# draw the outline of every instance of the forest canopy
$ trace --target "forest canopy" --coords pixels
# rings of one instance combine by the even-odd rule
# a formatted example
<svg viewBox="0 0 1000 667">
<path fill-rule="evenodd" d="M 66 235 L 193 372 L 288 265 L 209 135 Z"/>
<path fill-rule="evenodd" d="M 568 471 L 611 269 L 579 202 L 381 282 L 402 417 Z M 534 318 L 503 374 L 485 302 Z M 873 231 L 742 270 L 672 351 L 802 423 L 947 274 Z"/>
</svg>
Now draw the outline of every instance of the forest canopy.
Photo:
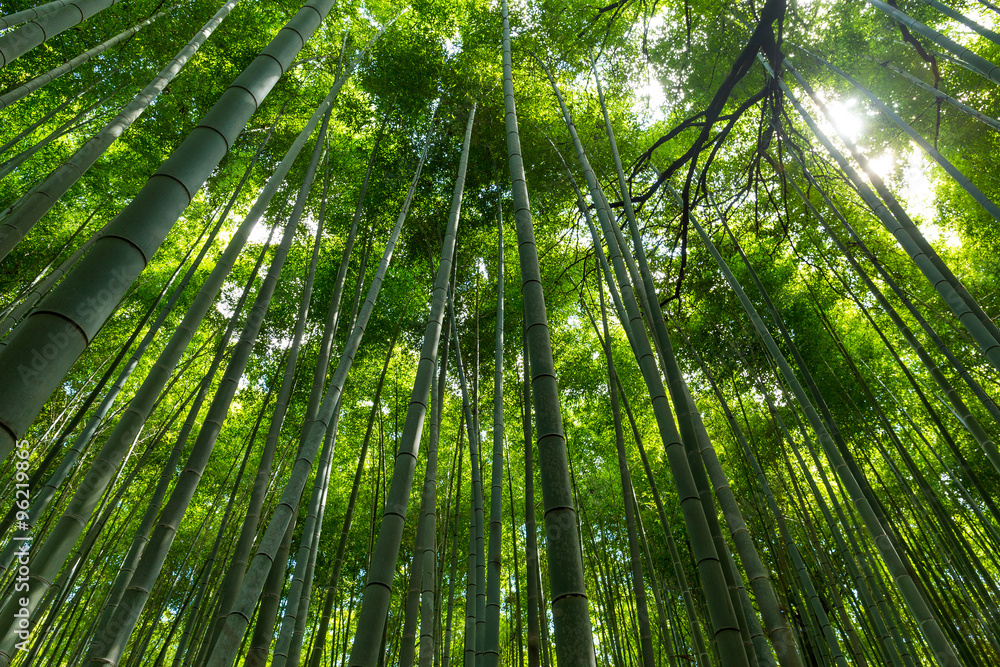
<svg viewBox="0 0 1000 667">
<path fill-rule="evenodd" d="M 1000 665 L 1000 406 L 1000 180 L 1000 8 L 987 0 L 774 0 L 726 3 L 709 0 L 415 0 L 64 0 L 0 3 L 0 665 L 240 665 L 733 667 Z"/>
</svg>

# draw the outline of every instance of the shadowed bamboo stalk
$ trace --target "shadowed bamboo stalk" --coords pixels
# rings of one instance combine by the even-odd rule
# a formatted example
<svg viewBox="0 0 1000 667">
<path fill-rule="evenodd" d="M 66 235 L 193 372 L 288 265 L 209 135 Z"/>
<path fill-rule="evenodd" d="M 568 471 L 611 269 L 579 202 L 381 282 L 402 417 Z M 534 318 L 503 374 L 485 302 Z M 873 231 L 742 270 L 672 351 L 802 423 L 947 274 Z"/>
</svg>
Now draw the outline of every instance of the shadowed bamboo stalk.
<svg viewBox="0 0 1000 667">
<path fill-rule="evenodd" d="M 74 0 L 45 13 L 37 12 L 35 17 L 17 29 L 0 36 L 0 69 L 39 45 L 66 30 L 85 21 L 94 15 L 116 4 L 122 0 Z"/>
<path fill-rule="evenodd" d="M 4 220 L 0 230 L 0 259 L 6 256 L 10 251 L 28 232 L 139 117 L 178 74 L 240 0 L 227 0 L 214 16 L 199 29 L 191 39 L 121 111 L 68 159 L 28 192 Z"/>
<path fill-rule="evenodd" d="M 625 255 L 628 251 L 610 216 L 598 182 L 581 143 L 575 125 L 555 82 L 549 73 L 550 79 L 586 178 L 608 248 L 626 312 L 626 319 L 621 320 L 622 327 L 628 332 L 633 352 L 647 387 L 660 435 L 677 490 L 684 519 L 688 529 L 700 579 L 707 600 L 713 633 L 724 665 L 748 665 L 740 623 L 729 588 L 730 568 L 725 568 L 709 523 L 706 504 L 700 494 L 686 449 L 678 430 L 659 368 L 632 288 L 631 267 L 626 267 Z M 600 247 L 600 239 L 596 236 L 592 239 L 595 249 Z M 640 287 L 635 287 L 641 298 L 648 294 Z"/>
<path fill-rule="evenodd" d="M 513 82 L 508 2 L 502 0 L 503 82 L 507 151 L 513 201 L 525 318 L 524 327 L 529 359 L 541 482 L 545 506 L 546 545 L 550 578 L 557 658 L 562 665 L 595 665 L 593 634 L 590 619 L 580 543 L 576 528 L 576 514 L 569 475 L 568 461 L 542 285 L 520 143 Z"/>
<path fill-rule="evenodd" d="M 120 602 L 103 626 L 104 637 L 88 651 L 87 662 L 95 667 L 106 663 L 117 664 L 133 631 L 175 538 L 180 522 L 197 489 L 222 427 L 266 316 L 313 183 L 323 146 L 329 117 L 327 112 L 316 139 L 313 152 L 291 213 L 285 225 L 284 234 L 261 285 L 240 336 L 187 461 L 145 549 L 141 553 L 134 574 L 130 579 Z M 321 235 L 322 229 L 317 227 L 317 235 Z"/>
<path fill-rule="evenodd" d="M 626 395 L 619 384 L 619 393 L 626 411 L 651 489 L 657 509 L 661 527 L 666 538 L 676 579 L 681 590 L 689 625 L 693 638 L 697 664 L 701 667 L 707 667 L 709 663 L 708 651 L 688 581 L 672 533 L 668 528 L 668 524 L 661 499 Z M 550 143 L 563 165 L 569 180 L 576 194 L 578 206 L 588 226 L 595 249 L 600 247 L 600 238 L 581 191 L 567 163 L 550 138 Z M 620 321 L 628 321 L 628 316 L 615 285 L 607 258 L 602 251 L 594 253 L 597 257 Z M 631 328 L 623 327 L 631 345 Z"/>
<path fill-rule="evenodd" d="M 372 400 L 373 404 L 369 414 L 368 424 L 360 451 L 351 492 L 343 520 L 343 524 L 336 552 L 333 569 L 329 579 L 323 610 L 317 632 L 317 638 L 312 649 L 313 653 L 309 661 L 310 667 L 319 667 L 323 660 L 323 653 L 336 595 L 339 589 L 341 569 L 344 563 L 347 544 L 370 441 L 385 379 L 401 326 L 397 326 L 396 331 L 391 342 Z"/>
<path fill-rule="evenodd" d="M 447 369 L 449 353 L 450 320 L 446 323 L 441 341 L 442 349 L 439 360 L 439 375 L 437 383 L 431 385 L 431 416 L 428 452 L 428 466 L 422 493 L 422 511 L 420 519 L 424 524 L 424 538 L 421 567 L 422 586 L 420 604 L 420 636 L 419 667 L 433 667 L 436 650 L 437 625 L 435 611 L 440 605 L 436 602 L 437 522 L 436 506 L 437 490 L 437 462 L 444 395 L 447 387 Z M 445 518 L 449 514 L 446 507 Z"/>
<path fill-rule="evenodd" d="M 221 160 L 265 97 L 331 8 L 334 0 L 311 0 L 304 5 L 255 60 L 230 85 L 213 107 L 110 225 L 106 233 L 43 302 L 44 306 L 29 316 L 0 353 L 0 376 L 21 378 L 0 387 L 0 459 L 7 457 L 15 440 L 23 434 L 56 387 L 99 330 L 138 275 L 142 272 L 177 220 Z M 0 613 L 0 631 L 6 640 L 9 634 L 8 610 Z M 24 366 L 23 359 L 41 358 L 38 371 Z M 18 367 L 32 371 L 27 377 L 18 371 Z M 6 641 L 2 641 L 0 651 L 6 653 Z"/>
<path fill-rule="evenodd" d="M 444 638 L 440 660 L 441 667 L 449 667 L 451 660 L 452 634 L 454 611 L 454 596 L 457 579 L 457 568 L 459 544 L 459 529 L 461 514 L 462 467 L 464 459 L 462 455 L 462 440 L 464 432 L 464 414 L 460 414 L 456 448 L 456 456 L 458 460 L 458 468 L 456 476 L 456 489 L 455 512 L 453 524 L 451 561 L 449 575 L 449 592 L 447 600 L 447 611 L 444 629 Z"/>
<path fill-rule="evenodd" d="M 448 218 L 417 370 L 402 432 L 398 445 L 381 524 L 372 554 L 373 560 L 366 583 L 358 616 L 358 627 L 352 645 L 349 665 L 374 667 L 378 659 L 379 642 L 375 639 L 385 630 L 385 621 L 392 595 L 392 586 L 418 454 L 423 424 L 427 410 L 427 402 L 437 365 L 437 355 L 448 294 L 473 126 L 477 104 L 474 102 L 469 112 Z M 410 577 L 419 576 L 415 571 L 410 573 Z"/>
<path fill-rule="evenodd" d="M 253 229 L 262 218 L 275 193 L 304 145 L 335 96 L 334 89 L 312 116 L 266 184 L 254 205 L 232 238 L 156 361 L 111 434 L 105 442 L 59 521 L 59 526 L 36 551 L 30 565 L 31 576 L 35 578 L 29 597 L 29 607 L 33 607 L 58 572 L 125 454 L 139 435 L 156 399 L 211 306 Z M 0 644 L 0 666 L 9 646 L 13 646 L 13 617 L 15 600 L 11 597 L 6 600 L 0 614 L 0 630 L 7 629 Z M 67 284 L 81 265 L 77 265 L 60 287 L 76 288 Z M 30 315 L 18 332 L 32 319 Z M 5 433 L 0 427 L 0 440 Z"/>
<path fill-rule="evenodd" d="M 465 667 L 477 667 L 482 655 L 479 651 L 480 625 L 485 629 L 485 604 L 479 605 L 480 600 L 485 601 L 484 510 L 481 469 L 481 450 L 478 430 L 475 425 L 475 418 L 470 397 L 469 384 L 462 359 L 457 323 L 455 319 L 453 302 L 450 298 L 448 308 L 455 353 L 456 365 L 460 382 L 463 412 L 469 440 L 470 466 L 470 509 L 468 563 L 467 569 L 464 662 Z"/>
<path fill-rule="evenodd" d="M 57 10 L 68 4 L 71 0 L 54 0 L 34 7 L 6 15 L 0 18 L 0 29 L 5 29 L 9 27 L 35 19 Z"/>
<path fill-rule="evenodd" d="M 483 662 L 485 667 L 498 667 L 500 656 L 500 598 L 503 472 L 503 446 L 504 436 L 503 405 L 504 277 L 503 222 L 501 213 L 498 224 L 497 300 L 494 368 L 493 425 L 493 449 L 491 479 L 489 543 L 487 558 L 485 650 Z"/>
<path fill-rule="evenodd" d="M 709 483 L 713 486 L 766 626 L 768 637 L 773 645 L 779 661 L 785 667 L 801 667 L 802 663 L 766 569 L 759 555 L 755 542 L 747 530 L 735 498 L 685 382 L 671 345 L 659 299 L 642 245 L 642 239 L 621 161 L 596 66 L 592 59 L 592 67 L 623 203 L 625 215 L 632 239 L 633 249 L 646 297 L 644 304 L 660 357 L 689 457 L 699 459 L 692 462 L 691 468 L 704 496 Z M 745 598 L 742 603 L 751 634 L 755 639 L 757 659 L 764 664 L 774 664 L 770 650 L 758 640 L 762 632 L 754 610 Z M 705 509 L 711 528 L 716 511 L 709 499 Z M 733 578 L 742 589 L 741 579 L 733 561 Z M 717 539 L 720 552 L 727 549 L 720 533 Z M 709 479 L 704 479 L 703 464 Z M 701 457 L 693 457 L 694 452 L 699 452 Z"/>
<path fill-rule="evenodd" d="M 644 579 L 636 521 L 637 508 L 633 504 L 633 488 L 626 455 L 618 389 L 617 373 L 611 350 L 611 343 L 603 285 L 600 272 L 596 272 L 598 293 L 601 310 L 603 333 L 602 345 L 607 365 L 608 383 L 615 434 L 615 439 L 624 506 L 630 558 L 631 574 L 639 629 L 640 659 L 639 664 L 644 667 L 654 667 L 655 663 Z M 595 324 L 588 310 L 592 325 Z"/>
</svg>

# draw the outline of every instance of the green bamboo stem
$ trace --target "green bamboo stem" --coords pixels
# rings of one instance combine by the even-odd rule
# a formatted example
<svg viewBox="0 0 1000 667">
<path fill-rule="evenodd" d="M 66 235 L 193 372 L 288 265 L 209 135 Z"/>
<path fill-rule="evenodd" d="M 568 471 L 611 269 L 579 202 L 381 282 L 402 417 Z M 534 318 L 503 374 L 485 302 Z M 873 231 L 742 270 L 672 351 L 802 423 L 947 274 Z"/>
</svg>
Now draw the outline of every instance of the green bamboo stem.
<svg viewBox="0 0 1000 667">
<path fill-rule="evenodd" d="M 503 82 L 508 161 L 513 198 L 525 315 L 524 327 L 529 354 L 540 463 L 539 467 L 545 505 L 546 543 L 550 578 L 557 657 L 559 664 L 595 665 L 592 628 L 589 617 L 584 573 L 579 542 L 575 529 L 575 513 L 568 471 L 568 462 L 543 293 L 520 143 L 513 83 L 508 2 L 502 0 Z"/>
<path fill-rule="evenodd" d="M 911 83 L 932 94 L 937 98 L 945 101 L 970 116 L 988 125 L 994 129 L 1000 131 L 1000 121 L 981 112 L 951 96 L 927 84 L 923 81 L 909 73 L 897 67 L 891 63 L 883 63 L 884 67 L 901 76 Z"/>
<path fill-rule="evenodd" d="M 180 7 L 180 2 L 150 16 L 144 20 L 108 39 L 94 47 L 66 61 L 60 65 L 0 95 L 0 111 L 44 86 L 134 35 L 158 19 Z"/>
<path fill-rule="evenodd" d="M 640 660 L 639 664 L 645 667 L 654 667 L 655 663 L 646 594 L 636 522 L 636 508 L 632 505 L 633 489 L 626 456 L 617 382 L 617 376 L 610 345 L 610 336 L 603 287 L 597 273 L 603 332 L 603 347 L 607 363 L 608 383 L 615 433 L 615 438 L 619 467 L 619 474 L 621 481 L 629 548 L 632 582 L 639 628 Z"/>
<path fill-rule="evenodd" d="M 9 14 L 0 18 L 0 29 L 5 29 L 9 27 L 35 19 L 57 10 L 68 4 L 72 0 L 53 0 L 53 1 L 41 4 L 34 7 L 17 12 Z"/>
<path fill-rule="evenodd" d="M 480 443 L 470 399 L 469 383 L 464 369 L 453 302 L 449 300 L 448 308 L 456 361 L 462 396 L 463 414 L 468 433 L 470 458 L 470 514 L 468 562 L 466 594 L 466 611 L 464 663 L 465 667 L 476 667 L 481 654 L 478 649 L 480 610 L 479 600 L 485 596 L 484 518 L 484 504 L 480 460 Z M 485 603 L 482 610 L 485 614 Z"/>
<path fill-rule="evenodd" d="M 209 459 L 267 313 L 314 180 L 327 129 L 327 114 L 320 129 L 308 167 L 291 213 L 286 224 L 283 236 L 261 285 L 221 382 L 182 473 L 136 566 L 136 573 L 131 579 L 119 605 L 105 625 L 106 636 L 100 646 L 92 646 L 88 652 L 87 663 L 96 666 L 106 663 L 117 664 L 166 558 L 182 517 L 193 497 Z"/>
<path fill-rule="evenodd" d="M 489 543 L 487 563 L 485 635 L 484 667 L 497 667 L 499 663 L 500 637 L 500 593 L 503 485 L 503 449 L 504 429 L 503 410 L 504 278 L 503 222 L 501 213 L 498 224 L 497 295 L 496 326 L 495 338 L 493 404 L 493 448 L 491 478 Z"/>
<path fill-rule="evenodd" d="M 623 328 L 631 332 L 629 336 L 636 359 L 648 388 L 659 431 L 678 493 L 685 522 L 689 532 L 701 583 L 707 599 L 713 633 L 724 664 L 737 666 L 748 664 L 741 628 L 729 590 L 730 571 L 724 567 L 710 525 L 705 506 L 693 473 L 686 448 L 678 431 L 656 359 L 632 290 L 631 271 L 626 267 L 623 255 L 628 249 L 617 238 L 596 178 L 581 144 L 571 117 L 557 88 L 553 85 L 566 123 L 585 174 L 609 250 L 628 320 L 621 320 Z M 600 239 L 594 237 L 594 247 L 600 247 Z M 647 294 L 642 288 L 636 288 L 641 297 Z"/>
<path fill-rule="evenodd" d="M 870 4 L 910 30 L 937 44 L 967 63 L 972 71 L 995 83 L 1000 83 L 1000 67 L 981 57 L 947 37 L 912 18 L 897 8 L 878 0 L 865 0 Z"/>
<path fill-rule="evenodd" d="M 800 47 L 800 49 L 847 81 L 868 98 L 870 102 L 903 131 L 928 155 L 964 190 L 998 222 L 1000 222 L 1000 208 L 919 133 L 912 126 L 906 122 L 887 104 L 843 70 L 815 54 Z M 932 2 L 935 0 L 921 0 L 925 2 Z"/>
<path fill-rule="evenodd" d="M 459 543 L 459 526 L 461 514 L 461 499 L 462 479 L 461 470 L 463 461 L 462 450 L 462 441 L 464 421 L 464 414 L 461 414 L 459 424 L 456 448 L 456 455 L 458 459 L 458 470 L 456 478 L 456 491 L 455 512 L 449 580 L 449 592 L 447 602 L 447 611 L 444 629 L 444 639 L 440 661 L 441 667 L 448 667 L 451 663 L 452 641 L 452 627 L 453 623 L 455 590 L 457 578 L 457 566 Z"/>
<path fill-rule="evenodd" d="M 1000 343 L 986 321 L 988 319 L 954 277 L 950 275 L 946 268 L 890 194 L 878 176 L 872 172 L 864 155 L 859 152 L 849 138 L 840 135 L 886 203 L 882 203 L 840 152 L 833 145 L 783 81 L 779 80 L 778 85 L 819 140 L 854 184 L 859 193 L 887 230 L 892 234 L 980 346 L 984 355 L 996 368 L 1000 369 Z M 788 67 L 805 90 L 812 91 L 795 70 Z"/>
<path fill-rule="evenodd" d="M 960 422 L 974 438 L 995 468 L 1000 472 L 1000 453 L 992 439 L 978 422 L 960 396 L 939 368 L 892 306 L 829 225 L 826 220 L 812 204 L 794 181 L 789 181 L 812 215 L 816 218 L 858 275 L 862 280 L 870 292 L 923 363 L 935 381 L 948 398 L 959 417 Z M 838 209 L 834 208 L 825 191 L 821 189 L 821 193 L 843 224 L 846 220 Z M 810 174 L 807 173 L 811 184 L 815 183 Z"/>
<path fill-rule="evenodd" d="M 540 667 L 541 659 L 540 582 L 537 575 L 539 570 L 536 523 L 534 501 L 534 460 L 531 409 L 531 387 L 527 338 L 522 336 L 522 383 L 521 398 L 524 476 L 525 530 L 526 537 L 525 554 L 527 589 L 527 643 L 528 667 Z"/>
<path fill-rule="evenodd" d="M 797 401 L 804 411 L 828 458 L 831 462 L 877 547 L 922 633 L 931 646 L 935 658 L 942 667 L 957 667 L 960 662 L 923 596 L 911 577 L 858 483 L 804 390 L 751 303 L 717 249 L 696 219 L 692 215 L 691 222 L 731 287 L 736 293 L 755 328 L 794 394 Z"/>
<path fill-rule="evenodd" d="M 385 379 L 402 323 L 401 319 L 393 337 L 372 399 L 373 403 L 369 416 L 367 427 L 360 451 L 351 492 L 344 517 L 335 557 L 334 566 L 330 576 L 320 622 L 317 632 L 317 639 L 313 646 L 311 658 L 309 662 L 310 667 L 317 667 L 321 664 L 335 597 L 340 587 L 340 576 L 345 559 L 347 544 L 368 450 L 374 426 L 375 417 L 378 409 Z"/>
<path fill-rule="evenodd" d="M 203 25 L 187 43 L 119 113 L 41 182 L 24 195 L 17 205 L 4 219 L 0 229 L 0 259 L 6 256 L 10 251 L 28 232 L 111 146 L 144 112 L 176 76 L 237 4 L 240 0 L 227 0 L 211 19 Z M 0 109 L 10 103 L 0 96 Z M 22 88 L 28 88 L 34 80 Z"/>
<path fill-rule="evenodd" d="M 435 658 L 437 633 L 436 610 L 440 607 L 436 600 L 437 572 L 436 566 L 438 550 L 437 543 L 437 464 L 443 403 L 446 387 L 449 350 L 450 321 L 446 325 L 441 342 L 443 348 L 440 354 L 438 377 L 437 383 L 431 385 L 431 414 L 428 453 L 427 472 L 422 493 L 420 521 L 424 523 L 424 541 L 421 555 L 422 585 L 419 610 L 420 616 L 420 638 L 419 667 L 432 667 Z M 449 515 L 446 506 L 445 519 Z"/>
<path fill-rule="evenodd" d="M 52 344 L 55 349 L 42 368 L 27 381 L 7 382 L 0 391 L 0 458 L 4 458 L 34 419 L 45 402 L 109 316 L 171 230 L 175 222 L 216 167 L 281 74 L 332 7 L 333 0 L 310 0 L 243 73 L 233 82 L 213 108 L 109 226 L 107 232 L 43 301 L 44 307 L 30 314 L 0 353 L 0 372 L 5 377 L 20 377 L 17 366 L 41 353 L 41 345 Z M 6 654 L 6 640 L 10 628 L 9 611 L 0 612 L 0 653 Z M 103 299 L 91 301 L 86 309 L 78 307 L 99 291 Z M 112 0 L 79 0 L 88 5 Z"/>
<path fill-rule="evenodd" d="M 252 616 L 261 592 L 272 568 L 273 560 L 289 527 L 294 525 L 293 516 L 297 511 L 312 464 L 341 397 L 344 384 L 372 312 L 416 188 L 425 161 L 430 136 L 423 150 L 412 181 L 361 310 L 347 342 L 315 420 L 308 427 L 308 434 L 303 439 L 292 472 L 247 571 L 233 610 L 228 616 L 218 643 L 208 656 L 207 667 L 230 667 Z"/>
<path fill-rule="evenodd" d="M 0 69 L 39 45 L 66 30 L 85 21 L 94 15 L 116 4 L 122 0 L 74 0 L 47 12 L 38 12 L 36 16 L 20 27 L 0 36 Z"/>
<path fill-rule="evenodd" d="M 373 666 L 378 658 L 378 643 L 375 639 L 383 630 L 392 592 L 392 585 L 419 448 L 427 401 L 436 368 L 438 345 L 441 331 L 454 251 L 476 104 L 472 104 L 467 123 L 463 146 L 438 268 L 418 368 L 402 434 L 400 438 L 382 521 L 373 553 L 373 561 L 364 590 L 350 661 L 351 666 Z"/>
<path fill-rule="evenodd" d="M 125 453 L 138 435 L 153 403 L 193 337 L 196 329 L 206 315 L 253 229 L 262 218 L 271 201 L 305 143 L 331 103 L 337 91 L 335 87 L 307 123 L 266 184 L 254 205 L 234 235 L 159 356 L 120 420 L 91 465 L 84 482 L 76 490 L 67 510 L 60 519 L 60 527 L 37 551 L 31 565 L 38 584 L 33 584 L 31 607 L 35 604 L 44 591 L 64 561 L 102 493 Z M 0 629 L 7 614 L 13 613 L 12 598 L 0 612 Z M 9 638 L 0 642 L 0 659 Z M 30 318 L 18 328 L 22 331 Z"/>
<path fill-rule="evenodd" d="M 981 36 L 992 42 L 996 45 L 1000 45 L 1000 35 L 993 31 L 972 20 L 964 14 L 936 0 L 921 0 L 921 2 L 930 6 L 946 16 L 964 25 Z"/>
</svg>

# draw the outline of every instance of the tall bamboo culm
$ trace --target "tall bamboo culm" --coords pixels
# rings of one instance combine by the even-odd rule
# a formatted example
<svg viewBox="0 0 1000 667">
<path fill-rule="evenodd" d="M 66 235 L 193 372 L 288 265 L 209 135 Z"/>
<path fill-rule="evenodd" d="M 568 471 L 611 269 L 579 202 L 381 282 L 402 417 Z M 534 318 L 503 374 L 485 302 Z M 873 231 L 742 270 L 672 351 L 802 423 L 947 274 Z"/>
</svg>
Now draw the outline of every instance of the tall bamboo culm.
<svg viewBox="0 0 1000 667">
<path fill-rule="evenodd" d="M 566 665 L 594 666 L 596 662 L 583 565 L 564 434 L 542 285 L 519 135 L 512 71 L 512 60 L 508 2 L 501 0 L 502 30 L 503 85 L 507 149 L 521 276 L 521 289 L 525 312 L 524 330 L 527 341 L 541 483 L 545 500 L 546 543 L 556 644 L 557 662 Z"/>
</svg>

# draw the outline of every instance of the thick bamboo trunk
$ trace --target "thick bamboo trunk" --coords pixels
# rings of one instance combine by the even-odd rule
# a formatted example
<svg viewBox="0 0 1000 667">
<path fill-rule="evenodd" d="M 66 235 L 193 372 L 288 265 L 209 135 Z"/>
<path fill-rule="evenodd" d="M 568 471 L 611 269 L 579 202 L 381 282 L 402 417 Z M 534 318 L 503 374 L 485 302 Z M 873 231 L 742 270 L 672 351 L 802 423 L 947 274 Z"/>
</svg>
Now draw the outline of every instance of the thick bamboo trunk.
<svg viewBox="0 0 1000 667">
<path fill-rule="evenodd" d="M 325 121 L 320 129 L 310 161 L 293 209 L 286 222 L 283 236 L 259 290 L 220 384 L 186 463 L 145 549 L 138 561 L 135 574 L 129 582 L 121 601 L 104 628 L 106 634 L 100 646 L 92 646 L 88 652 L 87 663 L 96 666 L 106 663 L 117 664 L 162 567 L 183 516 L 197 489 L 208 462 L 266 316 L 276 287 L 289 252 L 313 182 L 325 138 L 326 126 Z"/>
<path fill-rule="evenodd" d="M 527 342 L 540 462 L 539 466 L 545 504 L 546 542 L 558 660 L 560 664 L 595 665 L 593 638 L 579 538 L 576 531 L 576 515 L 569 476 L 565 436 L 562 428 L 560 407 L 537 250 L 535 241 L 519 134 L 512 74 L 511 46 L 508 3 L 504 0 L 501 5 L 503 38 L 503 83 L 508 160 L 512 191 L 525 317 L 524 330 Z"/>
<path fill-rule="evenodd" d="M 142 90 L 109 122 L 59 167 L 54 170 L 41 182 L 24 195 L 0 226 L 0 259 L 6 256 L 10 251 L 27 233 L 140 116 L 175 77 L 240 0 L 227 0 L 211 19 L 198 30 L 192 38 Z M 0 98 L 0 110 L 4 105 L 4 98 Z M 34 80 L 25 86 L 33 84 Z"/>
<path fill-rule="evenodd" d="M 332 7 L 334 0 L 310 0 L 222 95 L 219 101 L 108 227 L 107 232 L 43 302 L 45 307 L 30 315 L 0 353 L 0 376 L 20 379 L 5 383 L 0 390 L 0 460 L 6 457 L 69 370 L 161 244 L 182 212 L 217 166 L 275 82 Z M 0 654 L 8 655 L 12 608 L 0 612 Z M 24 364 L 28 359 L 38 359 L 35 369 Z M 79 0 L 88 5 L 112 0 Z"/>
<path fill-rule="evenodd" d="M 94 15 L 116 4 L 122 0 L 74 0 L 47 12 L 39 12 L 25 24 L 13 31 L 0 35 L 0 69 L 49 39 L 74 26 L 85 21 Z"/>
</svg>

